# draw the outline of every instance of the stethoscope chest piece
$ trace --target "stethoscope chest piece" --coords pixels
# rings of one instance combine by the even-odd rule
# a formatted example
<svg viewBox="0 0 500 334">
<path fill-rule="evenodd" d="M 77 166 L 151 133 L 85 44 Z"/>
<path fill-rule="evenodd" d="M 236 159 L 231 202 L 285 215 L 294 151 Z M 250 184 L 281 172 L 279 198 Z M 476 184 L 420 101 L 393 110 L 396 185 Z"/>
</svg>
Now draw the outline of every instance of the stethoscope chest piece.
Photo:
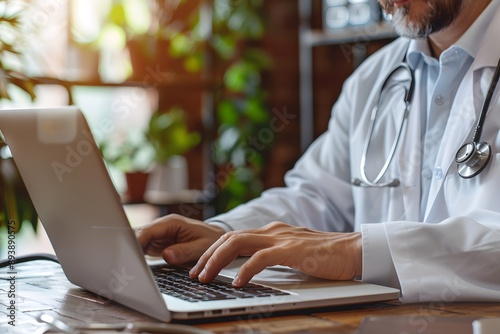
<svg viewBox="0 0 500 334">
<path fill-rule="evenodd" d="M 471 178 L 479 174 L 487 166 L 489 161 L 491 158 L 491 148 L 489 144 L 485 142 L 470 142 L 463 145 L 457 152 L 455 159 L 457 166 L 459 175 L 464 178 Z"/>
<path fill-rule="evenodd" d="M 491 159 L 491 146 L 487 143 L 480 140 L 485 119 L 498 82 L 500 77 L 500 58 L 499 60 L 494 73 L 484 102 L 481 111 L 479 119 L 474 132 L 474 136 L 471 142 L 467 143 L 460 147 L 456 154 L 455 160 L 457 164 L 458 174 L 463 178 L 471 178 L 481 173 L 488 164 Z"/>
</svg>

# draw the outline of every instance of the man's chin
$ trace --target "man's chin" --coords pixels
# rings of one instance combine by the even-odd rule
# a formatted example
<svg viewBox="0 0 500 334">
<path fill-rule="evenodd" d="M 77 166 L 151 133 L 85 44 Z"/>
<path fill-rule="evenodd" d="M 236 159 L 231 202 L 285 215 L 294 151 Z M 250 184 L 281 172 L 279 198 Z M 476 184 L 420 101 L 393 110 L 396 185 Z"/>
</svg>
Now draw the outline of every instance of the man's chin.
<svg viewBox="0 0 500 334">
<path fill-rule="evenodd" d="M 389 16 L 390 17 L 396 32 L 400 36 L 405 37 L 413 39 L 420 39 L 427 38 L 432 32 L 432 27 L 426 25 L 422 22 L 413 22 L 410 18 L 407 11 L 402 8 L 395 11 L 392 15 L 390 13 Z"/>
<path fill-rule="evenodd" d="M 426 30 L 414 29 L 411 28 L 406 26 L 402 27 L 398 26 L 395 26 L 395 30 L 398 36 L 404 37 L 412 39 L 423 39 L 427 38 L 431 34 L 431 30 L 430 29 Z"/>
</svg>

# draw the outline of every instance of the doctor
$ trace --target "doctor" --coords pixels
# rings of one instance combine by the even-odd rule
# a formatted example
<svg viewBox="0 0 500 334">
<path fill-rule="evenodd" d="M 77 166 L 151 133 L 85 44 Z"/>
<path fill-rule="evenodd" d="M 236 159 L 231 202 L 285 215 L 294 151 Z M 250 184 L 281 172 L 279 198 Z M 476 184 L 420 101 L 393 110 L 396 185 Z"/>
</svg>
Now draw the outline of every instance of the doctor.
<svg viewBox="0 0 500 334">
<path fill-rule="evenodd" d="M 175 215 L 163 217 L 136 231 L 145 253 L 163 256 L 166 261 L 175 264 L 199 260 L 189 274 L 207 283 L 226 265 L 238 255 L 251 256 L 234 281 L 233 285 L 242 286 L 267 266 L 279 264 L 295 268 L 314 276 L 335 280 L 360 278 L 364 281 L 401 288 L 403 302 L 442 301 L 500 301 L 500 87 L 493 92 L 479 139 L 489 144 L 491 156 L 479 174 L 466 179 L 459 175 L 457 151 L 466 143 L 471 141 L 500 56 L 500 0 L 380 0 L 382 7 L 390 15 L 401 37 L 365 61 L 345 83 L 342 94 L 334 105 L 328 130 L 313 143 L 285 178 L 286 187 L 267 190 L 261 197 L 206 222 L 201 222 Z M 404 94 L 412 90 L 408 110 L 404 102 Z M 413 89 L 397 82 L 409 83 L 413 76 Z M 403 67 L 390 74 L 402 62 Z M 376 110 L 375 122 L 370 119 Z M 470 153 L 466 149 L 460 158 Z"/>
</svg>

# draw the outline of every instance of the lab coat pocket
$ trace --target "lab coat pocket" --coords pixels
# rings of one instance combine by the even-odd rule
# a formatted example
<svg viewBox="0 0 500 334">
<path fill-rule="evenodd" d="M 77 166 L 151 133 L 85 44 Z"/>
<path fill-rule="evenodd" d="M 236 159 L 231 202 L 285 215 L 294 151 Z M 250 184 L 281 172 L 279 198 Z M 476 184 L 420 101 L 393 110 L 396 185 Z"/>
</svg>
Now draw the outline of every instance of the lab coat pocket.
<svg viewBox="0 0 500 334">
<path fill-rule="evenodd" d="M 405 220 L 405 210 L 403 198 L 403 192 L 400 185 L 399 187 L 370 188 L 356 187 L 353 190 L 353 194 L 356 208 L 361 208 L 356 210 L 356 220 L 361 223 L 377 223 L 391 221 Z"/>
</svg>

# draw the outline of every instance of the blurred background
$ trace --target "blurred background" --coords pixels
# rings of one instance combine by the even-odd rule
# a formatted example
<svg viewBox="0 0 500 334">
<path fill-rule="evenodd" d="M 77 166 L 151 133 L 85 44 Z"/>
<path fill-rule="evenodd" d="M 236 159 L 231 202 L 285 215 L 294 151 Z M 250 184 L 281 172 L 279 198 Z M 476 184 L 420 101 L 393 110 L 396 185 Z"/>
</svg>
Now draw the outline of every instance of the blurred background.
<svg viewBox="0 0 500 334">
<path fill-rule="evenodd" d="M 375 0 L 18 0 L 1 0 L 0 5 L 0 108 L 45 107 L 77 105 L 86 116 L 116 187 L 134 224 L 146 223 L 158 215 L 175 212 L 198 219 L 203 219 L 228 210 L 259 195 L 264 189 L 283 185 L 283 177 L 313 140 L 326 129 L 332 106 L 339 94 L 344 80 L 368 56 L 396 37 L 390 25 Z M 38 219 L 6 146 L 0 138 L 0 234 L 4 235 L 6 222 L 15 220 L 17 228 L 40 229 Z"/>
</svg>

